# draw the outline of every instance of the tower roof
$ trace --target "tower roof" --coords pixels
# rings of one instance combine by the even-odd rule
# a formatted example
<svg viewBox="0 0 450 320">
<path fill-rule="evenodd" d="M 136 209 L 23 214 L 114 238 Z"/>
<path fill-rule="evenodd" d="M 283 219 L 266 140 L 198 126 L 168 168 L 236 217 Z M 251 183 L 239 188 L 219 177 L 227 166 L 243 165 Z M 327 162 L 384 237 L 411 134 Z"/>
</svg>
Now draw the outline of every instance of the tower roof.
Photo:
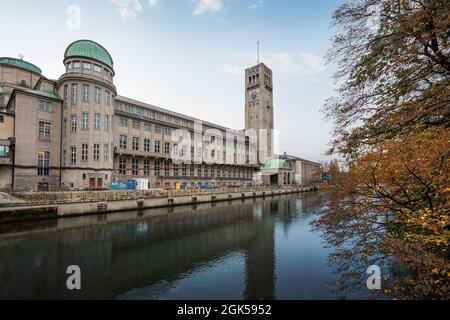
<svg viewBox="0 0 450 320">
<path fill-rule="evenodd" d="M 102 46 L 94 41 L 88 40 L 78 40 L 69 45 L 66 50 L 64 56 L 65 59 L 69 57 L 84 57 L 96 60 L 112 68 L 113 68 L 113 60 L 111 56 L 107 50 Z"/>
<path fill-rule="evenodd" d="M 42 70 L 36 66 L 35 65 L 23 60 L 14 58 L 6 57 L 0 57 L 0 64 L 7 65 L 24 69 L 38 74 L 42 74 Z"/>
</svg>

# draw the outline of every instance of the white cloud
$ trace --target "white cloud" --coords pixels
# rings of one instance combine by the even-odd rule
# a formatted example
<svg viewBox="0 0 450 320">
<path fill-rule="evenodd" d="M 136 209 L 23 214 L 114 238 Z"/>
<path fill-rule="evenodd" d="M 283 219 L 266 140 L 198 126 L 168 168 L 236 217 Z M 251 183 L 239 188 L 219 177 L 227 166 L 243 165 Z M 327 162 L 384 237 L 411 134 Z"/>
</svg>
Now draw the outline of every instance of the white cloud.
<svg viewBox="0 0 450 320">
<path fill-rule="evenodd" d="M 313 72 L 314 73 L 318 73 L 324 71 L 326 67 L 325 62 L 323 58 L 317 55 L 304 52 L 300 52 L 299 55 L 302 64 L 305 71 Z"/>
<path fill-rule="evenodd" d="M 210 12 L 212 13 L 221 11 L 223 9 L 224 5 L 222 0 L 197 0 L 196 2 L 196 6 L 192 14 L 196 16 L 202 15 L 207 13 Z"/>
<path fill-rule="evenodd" d="M 223 73 L 234 76 L 239 76 L 244 74 L 245 67 L 236 65 L 228 64 L 223 64 L 220 68 L 219 70 Z"/>
<path fill-rule="evenodd" d="M 264 63 L 276 73 L 284 75 L 315 75 L 323 72 L 326 68 L 324 59 L 317 55 L 305 52 L 301 52 L 296 55 L 284 52 L 279 52 L 275 53 L 268 53 L 264 54 L 261 60 Z M 244 70 L 244 69 L 256 64 L 256 60 L 254 54 L 246 54 L 245 56 L 237 55 L 234 60 L 238 60 L 246 64 L 244 66 L 240 63 L 232 64 L 234 63 L 223 64 L 220 68 L 220 72 L 230 75 L 242 75 Z"/>
<path fill-rule="evenodd" d="M 274 71 L 282 74 L 293 75 L 300 75 L 298 74 L 307 75 L 322 73 L 325 69 L 325 63 L 323 59 L 319 56 L 305 52 L 301 52 L 296 56 L 289 53 L 270 53 L 265 56 L 265 62 L 272 67 Z"/>
<path fill-rule="evenodd" d="M 161 1 L 162 0 L 148 0 L 148 3 L 150 7 L 154 7 L 158 6 Z"/>
<path fill-rule="evenodd" d="M 115 6 L 120 16 L 123 20 L 133 19 L 137 17 L 137 15 L 143 11 L 143 5 L 142 5 L 140 0 L 110 0 Z M 158 6 L 160 4 L 161 0 L 148 0 L 148 5 L 153 8 L 154 7 Z"/>
<path fill-rule="evenodd" d="M 258 9 L 264 6 L 265 6 L 265 4 L 264 0 L 258 0 L 254 2 L 248 6 L 248 9 L 253 11 Z"/>
<path fill-rule="evenodd" d="M 126 20 L 130 18 L 135 18 L 139 12 L 140 12 L 144 9 L 143 8 L 139 0 L 110 0 L 116 7 L 117 10 L 120 16 L 123 20 Z"/>
</svg>

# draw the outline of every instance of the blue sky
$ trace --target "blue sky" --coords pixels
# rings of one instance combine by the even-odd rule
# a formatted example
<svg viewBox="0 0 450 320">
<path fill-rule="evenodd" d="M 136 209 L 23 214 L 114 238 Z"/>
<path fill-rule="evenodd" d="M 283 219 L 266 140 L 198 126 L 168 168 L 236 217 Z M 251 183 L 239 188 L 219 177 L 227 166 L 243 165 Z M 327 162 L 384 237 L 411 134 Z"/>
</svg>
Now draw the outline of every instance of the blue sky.
<svg viewBox="0 0 450 320">
<path fill-rule="evenodd" d="M 64 72 L 62 61 L 65 48 L 73 41 L 80 39 L 90 39 L 98 42 L 108 49 L 114 59 L 116 75 L 115 81 L 119 94 L 236 129 L 242 129 L 244 125 L 244 68 L 256 64 L 256 40 L 261 41 L 261 60 L 274 71 L 274 95 L 275 125 L 280 131 L 280 151 L 317 161 L 327 159 L 324 155 L 331 137 L 332 124 L 325 121 L 320 109 L 333 91 L 334 65 L 324 65 L 323 59 L 330 45 L 332 11 L 342 2 L 337 0 L 136 0 L 6 1 L 2 0 L 2 25 L 7 25 L 9 29 L 3 31 L 0 46 L 0 56 L 18 57 L 22 53 L 26 60 L 38 65 L 48 78 L 56 78 Z M 74 11 L 70 11 L 71 5 L 80 10 L 80 23 L 73 23 Z"/>
</svg>

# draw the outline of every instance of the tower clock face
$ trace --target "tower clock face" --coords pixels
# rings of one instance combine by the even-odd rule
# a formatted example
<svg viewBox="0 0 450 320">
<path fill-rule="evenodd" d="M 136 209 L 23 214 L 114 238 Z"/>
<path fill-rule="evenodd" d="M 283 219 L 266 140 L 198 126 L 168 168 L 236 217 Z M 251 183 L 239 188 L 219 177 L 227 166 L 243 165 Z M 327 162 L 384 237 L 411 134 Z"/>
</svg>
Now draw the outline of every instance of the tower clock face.
<svg viewBox="0 0 450 320">
<path fill-rule="evenodd" d="M 250 91 L 249 92 L 249 100 L 250 102 L 254 102 L 258 100 L 259 100 L 259 89 L 254 89 Z"/>
</svg>

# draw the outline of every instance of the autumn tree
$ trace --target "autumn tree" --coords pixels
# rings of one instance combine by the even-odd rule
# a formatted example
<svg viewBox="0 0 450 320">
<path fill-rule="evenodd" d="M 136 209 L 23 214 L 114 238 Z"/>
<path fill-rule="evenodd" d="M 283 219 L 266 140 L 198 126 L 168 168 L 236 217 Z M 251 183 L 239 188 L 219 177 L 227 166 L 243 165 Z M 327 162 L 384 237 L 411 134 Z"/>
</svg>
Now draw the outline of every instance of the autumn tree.
<svg viewBox="0 0 450 320">
<path fill-rule="evenodd" d="M 333 177 L 337 177 L 341 171 L 338 161 L 336 159 L 332 159 L 334 160 L 331 160 L 328 166 L 328 173 L 333 179 Z"/>
<path fill-rule="evenodd" d="M 339 87 L 334 97 L 330 98 L 325 107 L 326 115 L 336 124 L 330 154 L 335 153 L 347 160 L 348 171 L 342 173 L 327 186 L 328 206 L 316 225 L 323 229 L 328 240 L 339 247 L 351 241 L 351 251 L 343 248 L 334 258 L 352 260 L 356 254 L 372 264 L 383 257 L 390 257 L 402 268 L 402 272 L 384 283 L 384 293 L 397 298 L 418 298 L 429 299 L 450 298 L 450 266 L 449 262 L 450 212 L 449 156 L 450 150 L 450 0 L 354 0 L 343 3 L 335 12 L 333 18 L 337 31 L 329 56 L 338 66 L 336 80 Z"/>
</svg>

